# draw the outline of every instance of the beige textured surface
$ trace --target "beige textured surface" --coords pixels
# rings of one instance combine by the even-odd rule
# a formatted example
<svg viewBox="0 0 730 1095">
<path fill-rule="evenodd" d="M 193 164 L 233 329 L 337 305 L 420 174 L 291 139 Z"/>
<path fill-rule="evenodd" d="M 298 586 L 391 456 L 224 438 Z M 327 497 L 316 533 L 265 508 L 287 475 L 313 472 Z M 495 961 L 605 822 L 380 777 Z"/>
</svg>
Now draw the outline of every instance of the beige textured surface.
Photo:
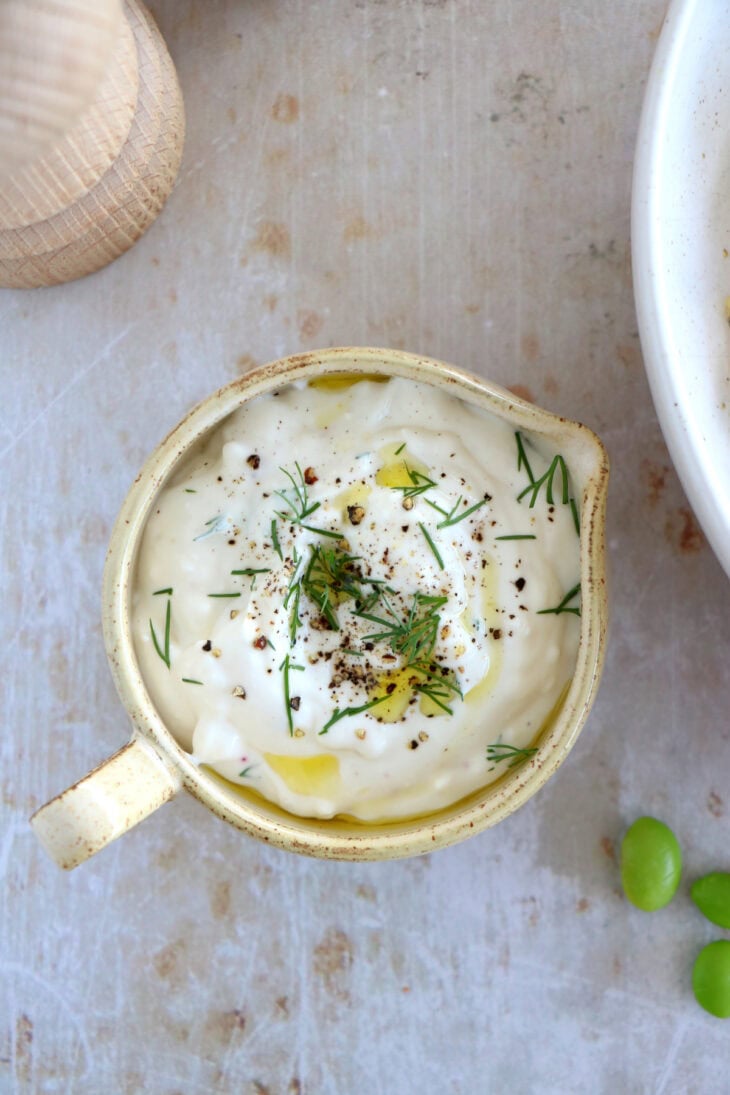
<svg viewBox="0 0 730 1095">
<path fill-rule="evenodd" d="M 643 88 L 664 2 L 440 2 L 353 0 L 161 0 L 153 6 L 179 71 L 190 119 L 183 169 L 164 214 L 129 253 L 91 279 L 46 291 L 0 293 L 3 673 L 0 1016 L 0 1088 L 15 1093 L 242 1095 L 389 1095 L 582 1092 L 721 1095 L 728 1027 L 697 1010 L 689 985 L 693 954 L 717 934 L 690 905 L 687 883 L 704 870 L 728 868 L 730 588 L 698 531 L 667 459 L 643 374 L 631 293 L 628 232 L 631 160 Z M 461 845 L 409 863 L 343 864 L 303 860 L 244 839 L 184 795 L 70 876 L 50 864 L 26 822 L 33 809 L 118 747 L 127 732 L 101 649 L 99 591 L 106 541 L 118 507 L 144 456 L 193 402 L 250 365 L 304 347 L 355 342 L 400 345 L 473 368 L 595 427 L 609 446 L 613 475 L 609 507 L 614 603 L 611 649 L 598 702 L 569 760 L 543 791 L 504 824 Z M 625 825 L 641 812 L 653 812 L 675 826 L 685 852 L 686 878 L 673 905 L 652 916 L 631 909 L 617 892 L 616 845 Z"/>
</svg>

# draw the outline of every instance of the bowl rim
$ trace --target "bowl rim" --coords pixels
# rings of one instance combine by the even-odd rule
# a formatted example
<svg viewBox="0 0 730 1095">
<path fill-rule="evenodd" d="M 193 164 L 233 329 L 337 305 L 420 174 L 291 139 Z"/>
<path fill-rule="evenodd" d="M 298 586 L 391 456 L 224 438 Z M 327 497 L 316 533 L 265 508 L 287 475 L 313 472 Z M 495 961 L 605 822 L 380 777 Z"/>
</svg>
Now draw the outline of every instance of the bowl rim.
<svg viewBox="0 0 730 1095">
<path fill-rule="evenodd" d="M 598 437 L 585 426 L 532 405 L 498 385 L 449 364 L 404 351 L 365 347 L 337 347 L 288 356 L 257 368 L 212 393 L 193 408 L 154 449 L 131 486 L 114 525 L 104 569 L 102 619 L 105 648 L 117 691 L 133 723 L 133 737 L 141 736 L 153 745 L 167 767 L 178 775 L 184 786 L 218 816 L 250 835 L 278 847 L 321 858 L 379 860 L 422 854 L 455 842 L 499 822 L 528 800 L 560 766 L 575 742 L 595 698 L 605 655 L 608 610 L 605 565 L 605 511 L 609 468 L 606 451 Z M 539 741 L 537 754 L 487 786 L 432 814 L 400 821 L 375 823 L 305 818 L 289 814 L 263 799 L 254 801 L 230 790 L 234 785 L 199 766 L 166 728 L 147 691 L 134 653 L 129 606 L 138 547 L 150 508 L 158 492 L 192 446 L 240 406 L 254 398 L 292 382 L 329 375 L 358 373 L 399 376 L 440 387 L 472 404 L 482 407 L 515 426 L 556 442 L 569 438 L 586 446 L 594 466 L 583 487 L 581 506 L 580 566 L 582 614 L 576 668 L 558 718 Z"/>
</svg>

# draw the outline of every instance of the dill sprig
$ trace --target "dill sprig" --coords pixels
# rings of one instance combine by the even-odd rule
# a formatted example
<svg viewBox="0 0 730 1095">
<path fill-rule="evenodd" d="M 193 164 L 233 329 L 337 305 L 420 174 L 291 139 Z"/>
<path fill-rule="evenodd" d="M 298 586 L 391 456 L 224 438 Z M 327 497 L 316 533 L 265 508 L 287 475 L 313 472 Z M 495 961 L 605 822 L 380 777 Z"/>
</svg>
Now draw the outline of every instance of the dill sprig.
<svg viewBox="0 0 730 1095">
<path fill-rule="evenodd" d="M 437 562 L 440 569 L 444 571 L 444 564 L 443 559 L 426 527 L 420 521 L 418 524 Z"/>
<path fill-rule="evenodd" d="M 188 683 L 196 685 L 201 685 L 201 686 L 205 683 L 197 679 L 187 678 L 181 678 L 183 683 Z"/>
<path fill-rule="evenodd" d="M 431 507 L 441 513 L 444 519 L 435 526 L 439 529 L 445 528 L 456 524 L 463 520 L 487 503 L 487 498 L 482 499 L 464 511 L 457 514 L 457 510 L 463 499 L 461 494 L 449 512 L 445 510 L 429 499 L 425 500 Z"/>
<path fill-rule="evenodd" d="M 248 567 L 241 569 L 234 569 L 229 573 L 233 576 L 247 576 L 252 578 L 250 589 L 252 592 L 256 587 L 256 582 L 258 574 L 271 573 L 271 568 L 258 568 Z"/>
<path fill-rule="evenodd" d="M 404 463 L 410 481 L 410 485 L 395 486 L 391 489 L 402 491 L 404 498 L 413 498 L 436 486 L 436 482 L 426 475 L 416 470 L 410 468 Z"/>
<path fill-rule="evenodd" d="M 426 696 L 435 704 L 449 715 L 453 715 L 453 711 L 447 702 L 456 697 L 464 699 L 461 688 L 451 672 L 433 663 L 426 664 L 415 664 L 410 667 L 418 674 L 423 674 L 425 680 L 416 684 L 414 690 Z"/>
<path fill-rule="evenodd" d="M 535 478 L 525 451 L 523 439 L 520 432 L 516 430 L 515 435 L 518 453 L 518 461 L 517 468 L 518 472 L 524 468 L 528 476 L 530 484 L 534 484 Z"/>
<path fill-rule="evenodd" d="M 153 592 L 152 596 L 165 595 L 173 595 L 173 587 L 166 587 L 168 588 L 161 589 Z"/>
<path fill-rule="evenodd" d="M 293 720 L 291 704 L 290 687 L 290 678 L 289 676 L 291 671 L 304 671 L 304 666 L 293 664 L 290 660 L 288 652 L 279 666 L 280 671 L 283 671 L 283 682 L 284 698 L 290 736 L 293 736 Z"/>
<path fill-rule="evenodd" d="M 306 479 L 299 464 L 295 462 L 296 476 L 285 468 L 280 467 L 281 472 L 289 479 L 291 486 L 274 492 L 285 504 L 288 510 L 277 510 L 275 515 L 283 521 L 297 525 L 307 530 L 326 537 L 341 539 L 341 535 L 339 531 L 312 526 L 305 521 L 321 507 L 321 502 L 310 502 Z M 281 554 L 277 536 L 274 545 L 275 549 Z M 275 533 L 275 524 L 272 520 L 272 540 Z"/>
<path fill-rule="evenodd" d="M 219 514 L 204 523 L 205 531 L 193 538 L 195 542 L 202 540 L 220 531 L 227 523 L 227 517 L 223 514 Z"/>
<path fill-rule="evenodd" d="M 579 581 L 564 597 L 560 603 L 554 607 L 549 608 L 537 611 L 537 614 L 554 614 L 571 613 L 579 617 L 581 616 L 581 608 L 577 605 L 570 605 L 571 601 L 580 594 L 581 586 Z"/>
<path fill-rule="evenodd" d="M 348 707 L 344 709 L 336 708 L 328 721 L 325 725 L 319 732 L 320 736 L 328 732 L 331 726 L 343 718 L 356 715 L 368 710 L 385 701 L 388 697 L 385 695 L 373 699 L 359 706 Z"/>
<path fill-rule="evenodd" d="M 570 498 L 568 469 L 564 459 L 561 454 L 556 454 L 544 474 L 537 479 L 535 479 L 522 490 L 516 500 L 521 501 L 527 494 L 531 495 L 528 507 L 533 508 L 536 503 L 540 491 L 544 485 L 546 498 L 549 505 L 554 505 L 553 487 L 556 476 L 559 471 L 562 482 L 562 504 L 568 504 Z"/>
<path fill-rule="evenodd" d="M 505 761 L 509 761 L 508 768 L 513 768 L 527 760 L 537 752 L 537 747 L 525 748 L 521 748 L 504 743 L 498 742 L 487 746 L 486 755 L 487 761 L 491 763 L 490 771 L 494 769 L 498 763 Z"/>
<path fill-rule="evenodd" d="M 209 598 L 220 599 L 224 599 L 241 598 L 241 592 L 224 592 L 222 593 L 210 593 L 207 595 Z"/>
<path fill-rule="evenodd" d="M 405 665 L 409 666 L 429 660 L 435 647 L 440 621 L 438 610 L 447 603 L 448 597 L 415 592 L 409 609 L 404 617 L 400 617 L 391 604 L 385 592 L 381 591 L 380 602 L 388 617 L 375 615 L 369 611 L 357 610 L 355 615 L 381 626 L 382 630 L 365 636 L 364 641 L 387 641 L 394 653 L 404 658 Z"/>
<path fill-rule="evenodd" d="M 463 694 L 452 672 L 432 660 L 441 620 L 439 611 L 449 599 L 445 596 L 435 596 L 415 592 L 408 612 L 400 617 L 391 604 L 385 592 L 381 591 L 380 604 L 387 615 L 376 615 L 370 612 L 360 611 L 354 614 L 380 625 L 383 630 L 365 636 L 365 641 L 387 641 L 393 651 L 403 659 L 403 668 L 412 670 L 416 678 L 420 676 L 422 680 L 410 680 L 413 690 L 430 698 L 436 705 L 449 714 L 454 714 L 448 702 L 456 697 L 463 698 Z"/>
<path fill-rule="evenodd" d="M 537 536 L 533 534 L 513 534 L 509 535 L 503 535 L 495 537 L 495 540 L 500 541 L 537 540 Z"/>
<path fill-rule="evenodd" d="M 571 496 L 570 501 L 570 505 L 575 527 L 576 533 L 580 536 L 580 520 L 578 508 L 574 497 Z"/>
<path fill-rule="evenodd" d="M 406 442 L 403 442 L 395 451 L 394 455 L 400 455 L 400 453 L 404 450 L 406 446 Z"/>
<path fill-rule="evenodd" d="M 461 494 L 450 510 L 445 510 L 430 499 L 425 499 L 428 505 L 441 514 L 444 519 L 435 526 L 440 529 L 456 524 L 468 517 L 488 502 L 487 498 L 482 499 L 461 513 L 456 513 L 463 500 Z M 395 486 L 391 489 L 402 491 L 404 498 L 414 498 L 437 486 L 436 482 L 426 475 L 410 468 L 405 464 L 406 470 L 411 481 L 410 485 Z"/>
<path fill-rule="evenodd" d="M 544 474 L 536 478 L 529 463 L 521 434 L 517 431 L 515 435 L 518 455 L 517 466 L 518 473 L 524 467 L 529 480 L 528 485 L 517 495 L 517 501 L 521 501 L 524 496 L 530 495 L 529 507 L 534 508 L 541 489 L 545 486 L 545 494 L 548 505 L 554 505 L 553 487 L 558 473 L 560 478 L 560 492 L 562 504 L 570 506 L 576 533 L 580 536 L 580 521 L 578 508 L 575 499 L 570 492 L 570 477 L 566 462 L 562 455 L 556 454 Z"/>
<path fill-rule="evenodd" d="M 272 541 L 272 546 L 279 557 L 283 562 L 283 553 L 280 545 L 276 523 L 276 519 L 272 517 L 270 528 L 270 533 Z"/>
<path fill-rule="evenodd" d="M 378 597 L 382 582 L 364 577 L 357 564 L 361 557 L 353 555 L 339 545 L 331 547 L 319 544 L 310 546 L 310 559 L 301 581 L 302 590 L 316 606 L 332 630 L 339 631 L 340 627 L 336 606 L 341 601 L 349 598 L 354 600 L 359 609 L 372 607 Z M 366 592 L 364 586 L 372 586 L 370 592 Z"/>
<path fill-rule="evenodd" d="M 292 606 L 289 612 L 289 634 L 291 645 L 295 643 L 298 629 L 302 622 L 299 613 L 299 607 L 301 595 L 301 581 L 300 568 L 301 558 L 294 547 L 293 564 L 293 571 L 283 603 L 284 608 L 288 608 L 291 601 Z"/>
<path fill-rule="evenodd" d="M 254 765 L 250 765 L 245 768 L 238 774 L 238 778 L 244 778 L 248 777 L 253 770 L 255 766 Z"/>
<path fill-rule="evenodd" d="M 296 476 L 285 468 L 280 467 L 280 471 L 289 479 L 291 486 L 274 492 L 284 503 L 290 513 L 278 512 L 278 516 L 283 520 L 299 524 L 321 507 L 321 502 L 310 503 L 307 484 L 299 463 L 295 461 Z"/>
<path fill-rule="evenodd" d="M 163 661 L 169 670 L 171 665 L 170 651 L 171 611 L 171 602 L 170 598 L 172 591 L 170 589 L 168 597 L 166 609 L 164 639 L 164 647 L 162 647 L 159 641 L 151 618 L 149 620 L 150 631 L 154 647 L 158 655 Z"/>
</svg>

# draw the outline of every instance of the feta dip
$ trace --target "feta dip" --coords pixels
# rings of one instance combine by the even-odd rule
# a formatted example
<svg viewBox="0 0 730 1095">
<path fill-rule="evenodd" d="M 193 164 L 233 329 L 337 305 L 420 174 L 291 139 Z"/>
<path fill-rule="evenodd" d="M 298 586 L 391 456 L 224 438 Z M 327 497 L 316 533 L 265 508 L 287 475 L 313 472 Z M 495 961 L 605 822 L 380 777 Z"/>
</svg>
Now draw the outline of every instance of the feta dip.
<svg viewBox="0 0 730 1095">
<path fill-rule="evenodd" d="M 486 785 L 529 757 L 565 694 L 575 667 L 580 625 L 578 509 L 566 461 L 534 437 L 436 387 L 403 379 L 332 377 L 296 383 L 251 400 L 221 422 L 161 489 L 144 530 L 133 587 L 132 620 L 135 650 L 148 692 L 167 727 L 198 763 L 300 816 L 387 820 L 433 812 Z"/>
</svg>

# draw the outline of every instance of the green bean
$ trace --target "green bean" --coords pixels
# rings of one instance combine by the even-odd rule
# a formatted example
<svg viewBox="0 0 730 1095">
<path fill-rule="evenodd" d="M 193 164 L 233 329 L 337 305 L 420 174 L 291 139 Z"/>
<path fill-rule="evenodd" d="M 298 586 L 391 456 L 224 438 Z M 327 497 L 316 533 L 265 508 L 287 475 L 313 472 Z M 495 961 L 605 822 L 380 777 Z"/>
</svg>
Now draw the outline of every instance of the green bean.
<svg viewBox="0 0 730 1095">
<path fill-rule="evenodd" d="M 698 955 L 693 968 L 693 988 L 698 1004 L 711 1014 L 719 1018 L 730 1018 L 730 940 L 718 940 L 704 947 Z"/>
<path fill-rule="evenodd" d="M 696 905 L 710 922 L 730 930 L 730 873 L 715 872 L 698 879 L 691 887 L 691 896 Z"/>
<path fill-rule="evenodd" d="M 682 865 L 681 849 L 672 831 L 663 823 L 652 817 L 642 817 L 633 823 L 625 834 L 621 848 L 621 875 L 624 891 L 629 901 L 637 907 L 645 911 L 654 911 L 667 905 L 674 896 L 680 881 Z"/>
</svg>

